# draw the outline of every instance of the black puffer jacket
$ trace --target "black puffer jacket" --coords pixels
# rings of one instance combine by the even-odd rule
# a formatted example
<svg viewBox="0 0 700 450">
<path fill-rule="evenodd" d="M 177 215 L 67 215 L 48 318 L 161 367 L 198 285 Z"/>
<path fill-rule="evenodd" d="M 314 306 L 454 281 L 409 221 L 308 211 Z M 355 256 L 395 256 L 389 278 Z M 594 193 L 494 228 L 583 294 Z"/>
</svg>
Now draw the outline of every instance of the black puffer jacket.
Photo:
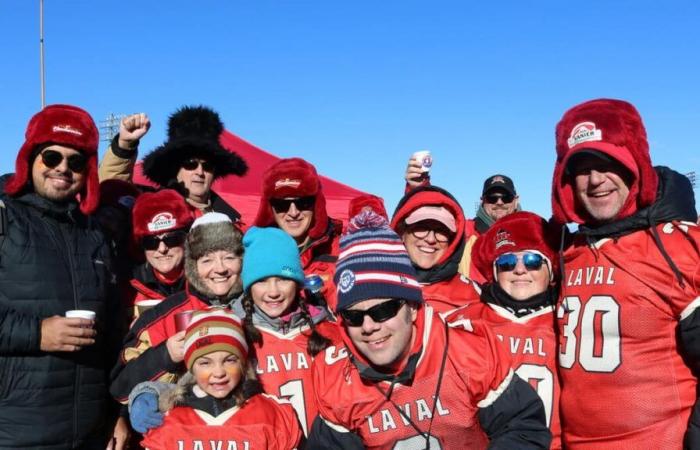
<svg viewBox="0 0 700 450">
<path fill-rule="evenodd" d="M 108 428 L 107 423 L 115 409 L 107 391 L 109 369 L 114 362 L 117 324 L 111 323 L 118 314 L 118 302 L 108 294 L 115 291 L 110 268 L 111 263 L 109 246 L 96 221 L 82 215 L 75 203 L 62 205 L 47 200 L 33 193 L 27 193 L 13 198 L 0 194 L 5 206 L 7 225 L 0 250 L 0 448 L 66 449 L 71 448 L 104 448 L 104 434 Z M 77 352 L 46 353 L 40 350 L 41 320 L 54 315 L 63 315 L 71 309 L 85 309 L 96 311 L 97 343 Z M 0 181 L 0 193 L 6 180 L 4 176 Z"/>
</svg>

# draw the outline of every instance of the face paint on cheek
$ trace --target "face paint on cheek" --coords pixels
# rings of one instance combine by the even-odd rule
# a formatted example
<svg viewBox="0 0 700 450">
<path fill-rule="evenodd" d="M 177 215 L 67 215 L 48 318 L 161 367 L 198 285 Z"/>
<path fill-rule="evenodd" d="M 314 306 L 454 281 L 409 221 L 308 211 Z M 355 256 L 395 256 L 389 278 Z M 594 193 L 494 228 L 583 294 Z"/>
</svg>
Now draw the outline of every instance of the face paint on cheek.
<svg viewBox="0 0 700 450">
<path fill-rule="evenodd" d="M 208 384 L 209 380 L 211 376 L 211 370 L 207 369 L 198 369 L 194 375 L 195 375 L 195 379 L 197 384 L 201 387 L 204 385 Z"/>
</svg>

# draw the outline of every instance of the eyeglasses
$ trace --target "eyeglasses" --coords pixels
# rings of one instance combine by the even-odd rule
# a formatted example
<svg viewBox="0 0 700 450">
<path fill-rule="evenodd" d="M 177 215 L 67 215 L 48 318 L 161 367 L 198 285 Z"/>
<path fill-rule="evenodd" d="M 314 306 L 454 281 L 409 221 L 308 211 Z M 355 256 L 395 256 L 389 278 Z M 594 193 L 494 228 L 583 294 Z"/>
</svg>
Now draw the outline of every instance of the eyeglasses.
<svg viewBox="0 0 700 450">
<path fill-rule="evenodd" d="M 514 270 L 519 260 L 521 260 L 526 269 L 530 271 L 539 270 L 542 266 L 544 259 L 542 255 L 530 252 L 525 252 L 521 258 L 512 253 L 507 253 L 499 256 L 495 261 L 496 268 L 498 272 L 505 272 Z"/>
<path fill-rule="evenodd" d="M 514 201 L 515 197 L 511 194 L 489 194 L 484 197 L 484 202 L 491 204 L 496 204 L 500 199 L 504 204 L 508 204 Z"/>
<path fill-rule="evenodd" d="M 378 323 L 384 322 L 396 316 L 399 311 L 406 301 L 403 299 L 392 299 L 372 307 L 366 310 L 354 310 L 346 309 L 339 312 L 347 325 L 354 327 L 362 326 L 366 314 L 375 322 Z"/>
<path fill-rule="evenodd" d="M 442 230 L 438 230 L 425 228 L 421 227 L 412 227 L 408 230 L 415 238 L 420 239 L 426 239 L 432 231 L 435 241 L 439 243 L 445 243 L 449 242 L 451 235 Z"/>
<path fill-rule="evenodd" d="M 315 202 L 315 196 L 308 196 L 306 197 L 301 197 L 289 199 L 273 198 L 269 199 L 269 203 L 276 213 L 288 212 L 293 203 L 299 211 L 308 211 L 313 210 Z"/>
<path fill-rule="evenodd" d="M 181 167 L 188 171 L 192 171 L 197 169 L 201 164 L 203 171 L 213 173 L 214 169 L 214 165 L 211 161 L 201 160 L 194 158 L 189 159 L 182 162 Z"/>
<path fill-rule="evenodd" d="M 49 168 L 54 168 L 61 164 L 64 158 L 64 155 L 57 151 L 48 149 L 39 154 L 41 155 L 42 163 Z M 67 166 L 72 172 L 81 173 L 85 170 L 87 163 L 87 159 L 83 154 L 78 153 L 67 156 Z"/>
<path fill-rule="evenodd" d="M 142 247 L 146 250 L 155 250 L 159 248 L 161 241 L 169 248 L 177 247 L 183 244 L 187 235 L 184 231 L 174 231 L 166 234 L 161 237 L 155 236 L 147 236 L 143 237 L 142 242 Z"/>
</svg>

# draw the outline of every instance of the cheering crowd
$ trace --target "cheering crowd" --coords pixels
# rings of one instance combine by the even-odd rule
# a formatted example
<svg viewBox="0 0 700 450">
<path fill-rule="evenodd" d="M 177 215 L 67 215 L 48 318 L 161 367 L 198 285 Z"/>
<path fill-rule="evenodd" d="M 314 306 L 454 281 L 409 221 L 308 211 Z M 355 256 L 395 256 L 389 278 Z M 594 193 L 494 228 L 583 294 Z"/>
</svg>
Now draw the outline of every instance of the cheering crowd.
<svg viewBox="0 0 700 450">
<path fill-rule="evenodd" d="M 283 159 L 269 167 L 260 181 L 262 194 L 256 218 L 246 218 L 211 188 L 215 179 L 246 175 L 247 162 L 219 142 L 224 128 L 218 114 L 206 106 L 182 107 L 170 115 L 166 142 L 143 157 L 143 172 L 153 186 L 134 185 L 132 178 L 140 140 L 152 125 L 144 113 L 125 117 L 98 167 L 98 130 L 88 112 L 71 105 L 49 105 L 30 119 L 13 173 L 0 178 L 0 448 L 73 449 L 404 449 L 700 449 L 700 405 L 696 399 L 700 359 L 700 239 L 692 185 L 686 177 L 666 167 L 652 165 L 644 123 L 634 106 L 622 100 L 596 99 L 571 107 L 556 125 L 556 158 L 551 191 L 553 217 L 549 220 L 521 209 L 514 181 L 501 173 L 485 179 L 476 218 L 467 219 L 457 198 L 431 181 L 420 158 L 412 156 L 405 171 L 405 194 L 390 217 L 379 197 L 365 194 L 349 202 L 347 223 L 328 216 L 321 182 L 313 164 L 300 158 Z"/>
</svg>

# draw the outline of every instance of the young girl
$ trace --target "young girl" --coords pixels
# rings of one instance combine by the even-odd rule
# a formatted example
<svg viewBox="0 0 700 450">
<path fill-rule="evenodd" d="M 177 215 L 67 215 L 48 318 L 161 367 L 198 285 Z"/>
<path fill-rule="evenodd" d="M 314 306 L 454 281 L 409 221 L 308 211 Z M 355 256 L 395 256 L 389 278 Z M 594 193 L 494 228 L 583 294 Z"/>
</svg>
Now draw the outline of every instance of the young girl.
<svg viewBox="0 0 700 450">
<path fill-rule="evenodd" d="M 167 411 L 162 426 L 150 430 L 141 444 L 149 450 L 172 449 L 184 450 L 209 448 L 246 450 L 259 449 L 295 449 L 303 438 L 294 410 L 287 402 L 283 403 L 270 396 L 261 394 L 252 365 L 248 363 L 248 350 L 240 320 L 233 314 L 221 308 L 196 312 L 186 330 L 185 347 L 185 362 L 189 372 L 178 383 L 178 388 L 161 398 L 161 409 Z"/>
<path fill-rule="evenodd" d="M 256 361 L 256 370 L 265 392 L 288 399 L 296 409 L 303 431 L 307 433 L 317 413 L 317 409 L 311 389 L 311 362 L 314 355 L 328 346 L 331 341 L 339 341 L 338 328 L 327 309 L 315 307 L 307 303 L 301 292 L 304 276 L 296 243 L 288 234 L 277 228 L 264 228 L 252 227 L 243 237 L 244 253 L 242 276 L 244 292 L 242 299 L 234 303 L 233 310 L 244 319 L 244 325 L 249 341 L 253 343 L 253 355 Z"/>
</svg>

